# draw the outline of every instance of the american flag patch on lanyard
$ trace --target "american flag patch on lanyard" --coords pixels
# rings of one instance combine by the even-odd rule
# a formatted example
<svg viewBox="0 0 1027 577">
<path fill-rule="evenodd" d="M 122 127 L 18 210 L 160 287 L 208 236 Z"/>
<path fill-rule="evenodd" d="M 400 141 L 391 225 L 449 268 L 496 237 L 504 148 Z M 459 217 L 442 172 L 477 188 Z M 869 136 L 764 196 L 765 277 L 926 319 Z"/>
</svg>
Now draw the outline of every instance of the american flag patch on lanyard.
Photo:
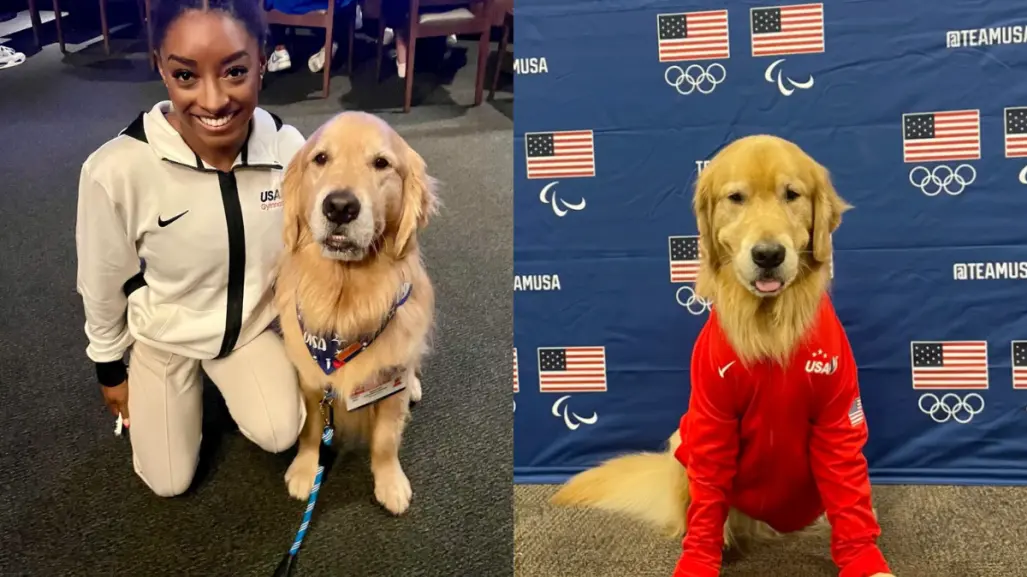
<svg viewBox="0 0 1027 577">
<path fill-rule="evenodd" d="M 853 402 L 848 412 L 848 416 L 850 423 L 853 427 L 857 426 L 864 422 L 864 415 L 861 398 L 857 397 Z"/>
</svg>

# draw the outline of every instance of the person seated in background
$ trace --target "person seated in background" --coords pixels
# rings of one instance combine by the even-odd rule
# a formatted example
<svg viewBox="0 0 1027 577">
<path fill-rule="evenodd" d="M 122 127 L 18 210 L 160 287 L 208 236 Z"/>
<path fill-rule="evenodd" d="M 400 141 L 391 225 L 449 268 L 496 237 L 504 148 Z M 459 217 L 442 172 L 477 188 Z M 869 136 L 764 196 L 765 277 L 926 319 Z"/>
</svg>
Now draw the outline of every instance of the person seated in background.
<svg viewBox="0 0 1027 577">
<path fill-rule="evenodd" d="M 327 9 L 327 0 L 264 0 L 264 9 L 269 10 L 275 10 L 287 14 L 299 15 Z M 284 30 L 280 27 L 274 27 L 271 31 L 271 39 L 275 43 L 274 48 L 267 60 L 267 72 L 279 72 L 291 68 L 291 55 L 285 43 Z M 308 67 L 314 74 L 322 71 L 326 60 L 323 40 L 320 49 L 308 58 Z M 337 17 L 342 10 L 357 0 L 335 0 L 336 13 Z M 361 9 L 358 3 L 356 7 L 356 16 L 355 29 L 359 30 L 363 26 Z M 333 40 L 332 45 L 332 57 L 334 58 L 338 49 L 338 43 Z"/>
<path fill-rule="evenodd" d="M 400 78 L 405 78 L 409 38 L 407 27 L 409 8 L 409 0 L 381 0 L 381 15 L 386 24 L 385 38 L 384 42 L 387 46 L 394 38 L 396 47 L 394 52 L 390 51 L 390 56 L 395 58 L 397 74 Z M 419 14 L 446 12 L 452 9 L 456 6 L 429 6 L 420 8 Z M 452 47 L 456 45 L 457 39 L 455 35 L 451 35 L 446 38 L 447 46 Z"/>
<path fill-rule="evenodd" d="M 382 17 L 387 21 L 383 39 L 385 47 L 396 41 L 396 48 L 388 53 L 396 60 L 397 73 L 400 78 L 405 77 L 408 36 L 405 32 L 409 7 L 409 0 L 381 0 Z M 287 14 L 303 14 L 326 9 L 327 0 L 264 0 L 265 9 L 270 10 L 274 9 Z M 272 34 L 275 46 L 267 62 L 267 72 L 279 72 L 291 68 L 291 56 L 283 36 L 278 36 L 273 29 Z M 308 58 L 308 68 L 315 73 L 322 72 L 325 61 L 325 51 L 323 41 L 321 48 Z M 363 29 L 363 13 L 360 5 L 355 6 L 356 12 L 354 30 Z M 336 0 L 336 14 L 356 0 Z M 421 9 L 421 13 L 443 12 L 451 8 L 433 6 Z M 447 46 L 451 47 L 456 45 L 457 39 L 454 34 L 446 38 Z M 334 58 L 338 49 L 338 42 L 332 41 L 332 57 Z M 400 35 L 395 34 L 395 30 L 401 30 Z"/>
</svg>

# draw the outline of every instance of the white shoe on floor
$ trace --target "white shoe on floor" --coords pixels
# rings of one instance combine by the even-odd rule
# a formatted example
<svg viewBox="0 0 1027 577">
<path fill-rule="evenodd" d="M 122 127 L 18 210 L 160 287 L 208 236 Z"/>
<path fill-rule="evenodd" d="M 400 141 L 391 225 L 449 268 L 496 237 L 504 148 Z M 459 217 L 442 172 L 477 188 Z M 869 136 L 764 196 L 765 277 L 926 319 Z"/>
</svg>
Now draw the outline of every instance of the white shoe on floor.
<svg viewBox="0 0 1027 577">
<path fill-rule="evenodd" d="M 325 62 L 325 48 L 322 46 L 320 50 L 308 59 L 308 67 L 312 72 L 317 73 L 323 70 Z M 333 58 L 337 55 L 338 44 L 334 41 L 332 44 L 332 56 Z"/>
<path fill-rule="evenodd" d="M 267 62 L 267 71 L 273 73 L 289 69 L 291 66 L 291 58 L 289 52 L 283 48 L 278 48 L 272 52 Z"/>
<path fill-rule="evenodd" d="M 449 35 L 446 39 L 446 45 L 451 48 L 456 46 L 458 44 L 458 40 L 456 35 Z"/>
<path fill-rule="evenodd" d="M 26 58 L 25 54 L 18 52 L 7 46 L 0 45 L 0 69 L 4 69 L 13 67 L 19 65 L 24 62 Z"/>
</svg>

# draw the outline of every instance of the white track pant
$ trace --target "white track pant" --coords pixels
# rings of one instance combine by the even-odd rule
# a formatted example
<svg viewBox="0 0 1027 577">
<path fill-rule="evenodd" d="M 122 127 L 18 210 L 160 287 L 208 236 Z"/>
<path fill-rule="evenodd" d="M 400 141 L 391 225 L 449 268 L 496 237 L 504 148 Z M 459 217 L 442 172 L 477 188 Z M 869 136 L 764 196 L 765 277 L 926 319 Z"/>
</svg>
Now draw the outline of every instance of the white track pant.
<svg viewBox="0 0 1027 577">
<path fill-rule="evenodd" d="M 304 422 L 306 411 L 298 385 L 295 369 L 287 358 L 282 340 L 268 329 L 254 340 L 222 359 L 200 361 L 164 352 L 141 343 L 135 343 L 130 357 L 128 385 L 129 389 L 130 436 L 135 471 L 156 494 L 168 497 L 181 494 L 190 486 L 197 466 L 201 439 L 202 407 L 201 368 L 216 385 L 224 398 L 229 411 L 243 435 L 269 452 L 282 452 L 294 444 Z"/>
</svg>

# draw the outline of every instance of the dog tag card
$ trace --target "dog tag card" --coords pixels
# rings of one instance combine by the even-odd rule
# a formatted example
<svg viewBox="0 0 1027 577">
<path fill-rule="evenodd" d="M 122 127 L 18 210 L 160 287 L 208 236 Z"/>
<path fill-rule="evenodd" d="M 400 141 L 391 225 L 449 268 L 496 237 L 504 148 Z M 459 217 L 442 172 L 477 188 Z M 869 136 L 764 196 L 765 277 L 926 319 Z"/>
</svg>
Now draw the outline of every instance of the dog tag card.
<svg viewBox="0 0 1027 577">
<path fill-rule="evenodd" d="M 347 410 L 352 411 L 381 400 L 406 388 L 406 384 L 404 379 L 405 371 L 401 371 L 397 373 L 393 373 L 385 380 L 377 384 L 373 381 L 361 385 L 354 390 L 346 399 Z"/>
</svg>

